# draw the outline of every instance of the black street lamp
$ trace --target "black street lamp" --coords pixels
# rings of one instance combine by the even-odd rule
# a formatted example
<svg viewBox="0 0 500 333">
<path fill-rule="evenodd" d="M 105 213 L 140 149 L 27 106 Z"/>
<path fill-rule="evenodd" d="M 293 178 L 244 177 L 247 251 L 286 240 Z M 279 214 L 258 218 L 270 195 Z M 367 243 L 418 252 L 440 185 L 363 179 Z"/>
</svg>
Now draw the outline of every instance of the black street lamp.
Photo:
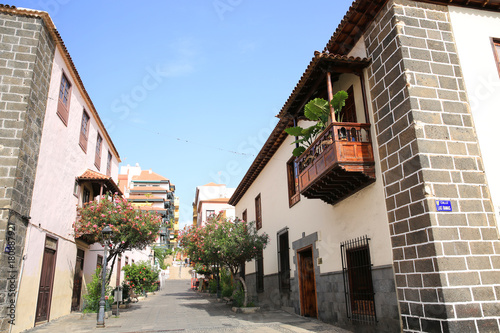
<svg viewBox="0 0 500 333">
<path fill-rule="evenodd" d="M 109 239 L 112 234 L 112 230 L 109 226 L 103 227 L 102 233 L 104 249 L 103 264 L 102 270 L 101 289 L 101 297 L 99 303 L 99 309 L 97 319 L 97 323 L 96 328 L 105 328 L 105 290 L 106 278 L 107 256 L 107 248 L 109 243 Z"/>
</svg>

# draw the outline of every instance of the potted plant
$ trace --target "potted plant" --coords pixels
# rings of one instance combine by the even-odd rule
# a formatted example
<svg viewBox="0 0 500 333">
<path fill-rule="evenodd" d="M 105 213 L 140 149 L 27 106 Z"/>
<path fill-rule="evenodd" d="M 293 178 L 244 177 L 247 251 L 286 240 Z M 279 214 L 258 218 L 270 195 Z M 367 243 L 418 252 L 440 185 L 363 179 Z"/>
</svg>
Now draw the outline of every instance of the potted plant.
<svg viewBox="0 0 500 333">
<path fill-rule="evenodd" d="M 310 101 L 304 106 L 304 116 L 311 121 L 316 121 L 316 123 L 310 127 L 304 128 L 297 126 L 285 129 L 285 132 L 290 135 L 297 137 L 297 139 L 291 144 L 298 144 L 300 145 L 293 150 L 293 156 L 298 157 L 314 142 L 318 135 L 322 133 L 327 127 L 330 114 L 330 105 L 334 108 L 334 118 L 331 122 L 342 122 L 341 113 L 348 95 L 346 91 L 340 90 L 335 94 L 330 102 L 327 101 L 321 98 L 317 98 Z M 327 137 L 322 143 L 323 147 L 333 143 L 333 138 Z M 347 139 L 345 135 L 343 139 Z"/>
</svg>

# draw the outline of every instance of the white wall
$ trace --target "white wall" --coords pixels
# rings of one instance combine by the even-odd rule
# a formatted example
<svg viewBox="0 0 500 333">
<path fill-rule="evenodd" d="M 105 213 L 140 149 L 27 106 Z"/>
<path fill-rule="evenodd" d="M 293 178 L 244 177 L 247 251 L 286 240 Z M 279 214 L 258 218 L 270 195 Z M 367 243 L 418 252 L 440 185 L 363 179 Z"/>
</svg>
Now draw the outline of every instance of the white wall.
<svg viewBox="0 0 500 333">
<path fill-rule="evenodd" d="M 474 121 L 485 168 L 486 175 L 498 221 L 500 217 L 500 174 L 497 169 L 500 164 L 500 157 L 498 145 L 498 124 L 500 124 L 500 79 L 492 45 L 490 38 L 500 38 L 500 13 L 449 6 L 450 16 L 462 71 Z"/>
<path fill-rule="evenodd" d="M 316 245 L 323 262 L 319 267 L 321 273 L 338 271 L 342 269 L 340 246 L 341 242 L 366 235 L 370 238 L 370 252 L 373 266 L 392 265 L 392 250 L 386 209 L 385 198 L 376 141 L 374 145 L 374 152 L 376 168 L 376 182 L 333 206 L 325 203 L 318 199 L 307 199 L 301 195 L 301 201 L 289 209 L 287 172 L 286 164 L 292 155 L 294 138 L 288 137 L 256 179 L 236 206 L 236 215 L 241 218 L 243 212 L 246 208 L 249 221 L 255 221 L 255 198 L 260 192 L 262 209 L 262 228 L 259 232 L 266 232 L 270 237 L 270 241 L 264 252 L 264 275 L 278 273 L 277 250 L 277 232 L 283 228 L 288 227 L 289 239 L 291 276 L 294 272 L 292 242 L 301 238 L 303 233 L 307 235 L 318 232 L 319 240 Z M 355 102 L 359 119 L 364 119 L 362 105 L 356 97 Z M 255 266 L 254 261 L 246 264 L 246 273 L 255 273 Z M 354 91 L 361 92 L 359 80 L 355 83 Z M 351 76 L 345 76 L 344 80 L 351 80 Z M 342 82 L 341 87 L 350 82 Z M 299 125 L 308 126 L 303 121 Z"/>
</svg>

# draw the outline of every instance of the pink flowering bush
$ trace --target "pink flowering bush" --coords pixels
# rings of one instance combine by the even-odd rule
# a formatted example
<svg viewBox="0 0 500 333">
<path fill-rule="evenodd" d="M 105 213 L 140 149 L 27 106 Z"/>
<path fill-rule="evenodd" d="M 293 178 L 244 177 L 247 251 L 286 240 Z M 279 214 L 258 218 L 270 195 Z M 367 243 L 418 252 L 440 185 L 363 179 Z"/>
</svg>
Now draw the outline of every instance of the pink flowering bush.
<svg viewBox="0 0 500 333">
<path fill-rule="evenodd" d="M 248 222 L 238 219 L 233 222 L 223 217 L 220 214 L 208 220 L 205 226 L 201 227 L 192 227 L 184 228 L 179 237 L 179 245 L 190 258 L 194 262 L 207 266 L 217 263 L 228 268 L 234 276 L 238 272 L 240 265 L 257 257 L 260 252 L 265 248 L 269 240 L 269 236 L 265 233 L 257 233 L 254 222 Z"/>
<path fill-rule="evenodd" d="M 99 202 L 95 201 L 91 201 L 78 208 L 78 218 L 74 225 L 75 238 L 80 238 L 90 244 L 102 242 L 102 229 L 107 225 L 112 229 L 113 233 L 111 237 L 108 252 L 108 262 L 112 262 L 113 267 L 116 256 L 127 250 L 138 249 L 143 249 L 148 245 L 154 242 L 157 236 L 162 219 L 160 215 L 155 212 L 151 212 L 136 210 L 129 204 L 125 198 L 115 194 L 116 195 L 103 197 Z"/>
</svg>

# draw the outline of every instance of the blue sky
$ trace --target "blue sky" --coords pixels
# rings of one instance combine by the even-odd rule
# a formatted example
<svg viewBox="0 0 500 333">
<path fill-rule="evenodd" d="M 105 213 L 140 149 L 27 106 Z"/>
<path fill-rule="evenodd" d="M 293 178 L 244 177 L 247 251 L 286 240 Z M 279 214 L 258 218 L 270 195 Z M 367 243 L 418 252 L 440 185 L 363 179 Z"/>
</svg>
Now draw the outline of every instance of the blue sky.
<svg viewBox="0 0 500 333">
<path fill-rule="evenodd" d="M 287 99 L 312 58 L 315 50 L 322 50 L 344 16 L 352 1 L 340 0 L 285 1 L 239 0 L 125 1 L 27 0 L 7 3 L 14 6 L 48 11 L 63 39 L 78 70 L 87 90 L 121 157 L 122 165 L 139 163 L 143 169 L 150 169 L 168 178 L 176 185 L 176 195 L 180 197 L 180 225 L 192 222 L 192 204 L 196 187 L 210 182 L 224 183 L 230 187 L 236 187 L 277 122 L 275 117 Z"/>
</svg>

